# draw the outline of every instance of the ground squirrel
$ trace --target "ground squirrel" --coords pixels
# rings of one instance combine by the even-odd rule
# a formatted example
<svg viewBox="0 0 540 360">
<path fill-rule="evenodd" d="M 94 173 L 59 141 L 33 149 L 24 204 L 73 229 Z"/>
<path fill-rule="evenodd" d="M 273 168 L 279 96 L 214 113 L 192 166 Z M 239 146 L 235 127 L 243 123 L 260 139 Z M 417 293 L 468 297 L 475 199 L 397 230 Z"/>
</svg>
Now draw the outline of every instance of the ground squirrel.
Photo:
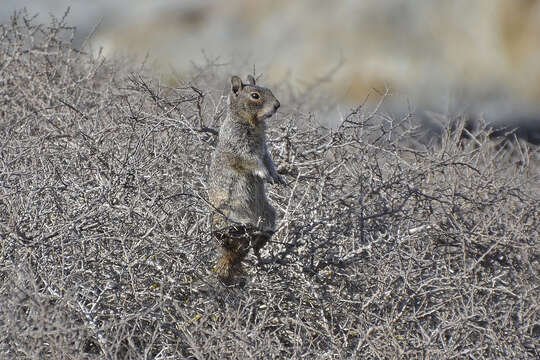
<svg viewBox="0 0 540 360">
<path fill-rule="evenodd" d="M 265 130 L 265 120 L 274 114 L 281 105 L 269 89 L 257 86 L 253 77 L 249 75 L 245 84 L 237 75 L 231 77 L 231 89 L 228 99 L 228 112 L 226 118 L 220 128 L 218 143 L 213 154 L 210 168 L 209 199 L 214 208 L 212 216 L 213 232 L 221 246 L 222 254 L 213 271 L 227 284 L 235 283 L 237 276 L 243 273 L 241 263 L 252 247 L 259 258 L 259 251 L 268 241 L 274 232 L 276 212 L 267 200 L 264 182 L 286 184 L 284 178 L 278 174 L 267 148 Z"/>
</svg>

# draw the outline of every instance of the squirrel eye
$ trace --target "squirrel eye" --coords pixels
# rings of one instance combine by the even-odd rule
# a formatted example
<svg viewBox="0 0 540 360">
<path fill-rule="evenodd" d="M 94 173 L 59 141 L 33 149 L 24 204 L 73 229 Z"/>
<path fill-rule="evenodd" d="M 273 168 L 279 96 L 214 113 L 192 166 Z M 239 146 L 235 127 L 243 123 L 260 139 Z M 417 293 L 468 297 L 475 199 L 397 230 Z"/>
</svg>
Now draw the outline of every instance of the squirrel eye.
<svg viewBox="0 0 540 360">
<path fill-rule="evenodd" d="M 260 98 L 259 94 L 254 92 L 255 93 L 251 93 L 251 97 L 254 99 L 258 99 Z"/>
</svg>

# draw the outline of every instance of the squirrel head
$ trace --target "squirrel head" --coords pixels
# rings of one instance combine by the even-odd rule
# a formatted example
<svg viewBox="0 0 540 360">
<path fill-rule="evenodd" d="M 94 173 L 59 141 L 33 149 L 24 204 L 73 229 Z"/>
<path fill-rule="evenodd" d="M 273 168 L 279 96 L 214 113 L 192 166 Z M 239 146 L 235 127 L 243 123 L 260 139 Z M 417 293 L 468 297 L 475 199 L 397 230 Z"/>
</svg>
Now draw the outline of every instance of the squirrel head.
<svg viewBox="0 0 540 360">
<path fill-rule="evenodd" d="M 253 126 L 257 126 L 261 122 L 270 117 L 276 112 L 280 105 L 279 102 L 273 94 L 270 89 L 262 87 L 256 85 L 255 79 L 249 74 L 247 78 L 247 83 L 243 83 L 239 76 L 231 76 L 231 92 L 229 96 L 229 108 L 233 120 L 245 121 Z"/>
</svg>

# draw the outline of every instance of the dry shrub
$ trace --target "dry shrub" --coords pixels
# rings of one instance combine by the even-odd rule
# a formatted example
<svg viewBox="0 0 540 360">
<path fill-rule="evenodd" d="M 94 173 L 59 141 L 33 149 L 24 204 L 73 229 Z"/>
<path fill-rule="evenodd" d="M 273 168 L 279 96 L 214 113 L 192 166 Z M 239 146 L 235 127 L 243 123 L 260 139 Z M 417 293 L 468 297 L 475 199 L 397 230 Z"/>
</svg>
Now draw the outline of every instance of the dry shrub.
<svg viewBox="0 0 540 360">
<path fill-rule="evenodd" d="M 262 262 L 248 258 L 251 281 L 243 288 L 227 288 L 216 281 L 208 270 L 218 254 L 209 232 L 206 182 L 209 158 L 225 105 L 221 90 L 226 82 L 213 66 L 198 69 L 192 81 L 180 86 L 168 86 L 141 73 L 127 72 L 122 65 L 94 58 L 71 48 L 71 31 L 62 20 L 47 26 L 36 25 L 20 14 L 0 29 L 0 352 L 3 358 L 149 359 L 378 358 L 536 358 L 540 352 L 539 285 L 539 148 L 517 141 L 500 145 L 488 140 L 483 129 L 464 142 L 450 131 L 428 147 L 417 142 L 414 117 L 397 119 L 384 115 L 379 107 L 354 109 L 337 128 L 329 129 L 316 125 L 311 114 L 293 111 L 304 106 L 300 95 L 272 121 L 269 135 L 273 157 L 290 182 L 287 189 L 269 186 L 270 196 L 282 218 L 278 232 L 264 250 Z"/>
</svg>

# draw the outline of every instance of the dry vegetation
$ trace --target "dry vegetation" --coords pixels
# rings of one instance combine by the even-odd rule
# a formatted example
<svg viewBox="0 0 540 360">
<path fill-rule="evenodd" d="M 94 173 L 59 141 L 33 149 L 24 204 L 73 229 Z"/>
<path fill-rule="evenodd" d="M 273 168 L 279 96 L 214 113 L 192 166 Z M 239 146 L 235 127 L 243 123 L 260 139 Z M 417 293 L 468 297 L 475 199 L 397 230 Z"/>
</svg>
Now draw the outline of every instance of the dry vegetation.
<svg viewBox="0 0 540 360">
<path fill-rule="evenodd" d="M 315 125 L 305 96 L 286 95 L 285 89 L 274 91 L 286 107 L 273 122 L 269 136 L 274 159 L 290 184 L 285 190 L 269 185 L 270 196 L 282 220 L 272 243 L 264 249 L 261 263 L 249 256 L 250 282 L 243 288 L 228 288 L 215 281 L 209 270 L 218 254 L 209 232 L 206 182 L 209 157 L 224 108 L 223 90 L 226 79 L 211 67 L 194 72 L 193 80 L 184 86 L 168 87 L 140 72 L 127 73 L 120 64 L 97 60 L 71 49 L 70 31 L 61 21 L 47 26 L 31 25 L 20 16 L 0 30 L 0 353 L 2 359 L 268 359 L 272 358 L 341 359 L 433 358 L 512 359 L 537 358 L 540 351 L 539 148 L 514 140 L 502 144 L 486 139 L 482 130 L 465 142 L 448 132 L 431 145 L 415 141 L 415 118 L 391 119 L 378 110 L 360 107 L 349 114 L 338 129 L 331 130 Z"/>
</svg>

